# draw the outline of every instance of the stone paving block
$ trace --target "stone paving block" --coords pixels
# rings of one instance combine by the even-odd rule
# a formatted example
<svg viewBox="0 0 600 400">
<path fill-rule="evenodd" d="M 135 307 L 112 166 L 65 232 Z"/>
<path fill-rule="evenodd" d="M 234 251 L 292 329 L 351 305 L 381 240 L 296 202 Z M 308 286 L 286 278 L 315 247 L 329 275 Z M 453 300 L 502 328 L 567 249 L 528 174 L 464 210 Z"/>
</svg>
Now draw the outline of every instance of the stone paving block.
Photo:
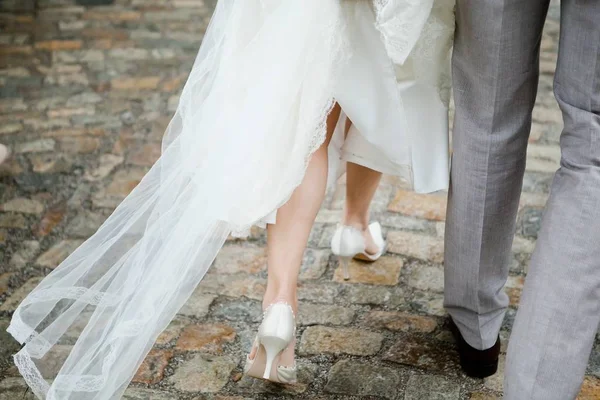
<svg viewBox="0 0 600 400">
<path fill-rule="evenodd" d="M 6 330 L 8 327 L 10 322 L 8 319 L 0 320 L 0 360 L 0 365 L 4 365 L 4 360 L 12 359 L 12 356 L 20 350 L 21 346 Z"/>
<path fill-rule="evenodd" d="M 337 228 L 337 225 L 329 224 L 319 227 L 316 225 L 314 226 L 318 228 L 311 231 L 311 236 L 309 239 L 309 245 L 319 248 L 327 249 L 331 249 L 331 240 Z"/>
<path fill-rule="evenodd" d="M 332 210 L 324 208 L 318 212 L 315 223 L 337 224 L 341 222 L 343 218 L 343 214 L 342 210 Z"/>
<path fill-rule="evenodd" d="M 148 354 L 138 369 L 132 381 L 135 383 L 141 383 L 151 385 L 160 382 L 163 378 L 165 369 L 173 355 L 173 351 L 167 350 L 153 349 Z"/>
<path fill-rule="evenodd" d="M 420 194 L 410 191 L 398 190 L 393 200 L 389 205 L 388 210 L 411 216 L 430 220 L 441 221 L 445 220 L 446 212 L 446 202 L 447 196 L 440 194 Z"/>
<path fill-rule="evenodd" d="M 40 215 L 44 210 L 44 205 L 38 201 L 30 199 L 24 198 L 15 198 L 1 205 L 0 206 L 0 211 L 9 212 L 14 212 L 26 214 Z"/>
<path fill-rule="evenodd" d="M 392 290 L 386 286 L 373 286 L 359 284 L 361 285 L 346 285 L 343 289 L 340 299 L 344 304 L 362 304 L 385 305 L 397 305 L 404 302 L 404 293 L 401 288 L 395 288 Z"/>
<path fill-rule="evenodd" d="M 413 266 L 409 279 L 408 284 L 410 286 L 421 290 L 437 292 L 443 292 L 444 286 L 444 270 L 439 267 L 435 266 L 417 265 L 419 264 Z"/>
<path fill-rule="evenodd" d="M 68 118 L 79 115 L 95 115 L 95 108 L 92 106 L 85 106 L 83 107 L 57 108 L 48 110 L 46 114 L 50 118 Z M 54 79 L 46 78 L 46 82 L 50 84 L 58 83 L 60 85 L 79 83 L 88 85 L 87 76 L 83 74 L 68 74 L 70 75 L 60 76 L 57 79 L 58 82 L 54 82 Z M 63 146 L 63 150 L 67 150 L 68 147 Z"/>
<path fill-rule="evenodd" d="M 72 107 L 80 105 L 93 104 L 97 104 L 103 102 L 103 97 L 96 93 L 92 92 L 82 92 L 84 93 L 79 93 L 72 96 L 67 100 L 66 105 L 68 107 Z"/>
<path fill-rule="evenodd" d="M 62 240 L 40 256 L 38 258 L 35 263 L 37 265 L 50 268 L 55 268 L 63 261 L 76 249 L 84 242 L 81 240 Z"/>
<path fill-rule="evenodd" d="M 536 172 L 550 174 L 554 174 L 558 170 L 559 166 L 556 162 L 552 161 L 545 160 L 539 159 L 528 159 L 526 166 L 526 171 Z"/>
<path fill-rule="evenodd" d="M 388 244 L 388 250 L 393 253 L 416 258 L 437 263 L 442 263 L 443 259 L 444 243 L 442 238 L 407 232 L 397 231 L 388 232 L 387 238 Z"/>
<path fill-rule="evenodd" d="M 72 161 L 62 156 L 56 156 L 56 154 L 51 154 L 41 153 L 39 154 L 33 154 L 29 156 L 29 159 L 32 164 L 34 172 L 43 173 L 67 173 L 71 171 L 73 165 Z"/>
<path fill-rule="evenodd" d="M 48 119 L 44 118 L 28 118 L 23 120 L 24 125 L 29 128 L 38 131 L 50 131 L 70 127 L 71 123 L 69 119 L 61 118 Z M 22 144 L 22 145 L 27 151 L 24 152 L 32 152 L 49 151 L 53 150 L 56 143 L 53 139 L 38 139 L 40 140 Z"/>
<path fill-rule="evenodd" d="M 582 385 L 581 390 L 576 400 L 595 400 L 600 399 L 600 379 L 593 377 L 586 376 Z"/>
<path fill-rule="evenodd" d="M 197 288 L 205 293 L 217 294 L 233 297 L 246 297 L 255 300 L 262 300 L 266 287 L 266 279 L 241 274 L 237 275 L 207 274 Z"/>
<path fill-rule="evenodd" d="M 78 238 L 82 238 L 86 239 L 95 233 L 107 218 L 102 214 L 89 211 L 83 211 L 76 216 L 69 224 L 66 229 L 66 233 L 71 237 Z"/>
<path fill-rule="evenodd" d="M 537 122 L 544 123 L 551 123 L 561 125 L 563 121 L 562 120 L 562 114 L 553 109 L 546 107 L 536 107 L 533 112 L 533 120 Z"/>
<path fill-rule="evenodd" d="M 197 288 L 184 305 L 179 311 L 178 314 L 197 318 L 201 318 L 207 315 L 209 311 L 210 307 L 217 296 L 213 294 L 204 293 L 201 288 Z"/>
<path fill-rule="evenodd" d="M 513 288 L 506 288 L 505 291 L 506 293 L 509 297 L 509 302 L 510 306 L 514 307 L 518 307 L 520 303 L 521 295 L 522 295 L 522 291 L 521 289 Z"/>
<path fill-rule="evenodd" d="M 412 297 L 408 300 L 412 306 L 419 311 L 430 315 L 439 316 L 445 316 L 446 312 L 443 305 L 444 297 L 443 299 L 443 294 L 439 293 L 423 292 L 415 292 Z"/>
<path fill-rule="evenodd" d="M 137 149 L 136 149 L 129 155 L 127 163 L 140 166 L 145 166 L 149 167 L 153 165 L 160 156 L 161 154 L 161 143 L 148 143 Z"/>
<path fill-rule="evenodd" d="M 380 350 L 383 340 L 383 336 L 379 333 L 350 328 L 333 328 L 322 326 L 311 326 L 306 329 L 302 335 L 300 346 L 300 354 L 319 354 L 323 353 L 338 354 L 361 355 L 363 356 L 376 354 Z"/>
<path fill-rule="evenodd" d="M 401 312 L 377 311 L 372 311 L 365 316 L 365 325 L 374 328 L 383 328 L 394 331 L 411 332 L 432 333 L 437 327 L 437 323 L 436 319 L 430 317 L 422 316 Z"/>
<path fill-rule="evenodd" d="M 24 111 L 28 109 L 28 105 L 21 99 L 11 99 L 9 100 L 0 100 L 0 113 L 11 113 L 20 111 Z"/>
<path fill-rule="evenodd" d="M 54 139 L 40 139 L 38 140 L 32 141 L 19 144 L 15 147 L 15 153 L 36 153 L 50 151 L 54 151 L 56 143 Z"/>
<path fill-rule="evenodd" d="M 54 345 L 46 354 L 43 359 L 43 363 L 39 364 L 38 367 L 41 374 L 46 380 L 53 380 L 58 374 L 62 366 L 71 352 L 74 346 L 66 345 Z"/>
<path fill-rule="evenodd" d="M 20 123 L 11 123 L 7 124 L 4 124 L 4 125 L 0 127 L 0 135 L 5 135 L 17 133 L 23 130 L 23 125 Z"/>
<path fill-rule="evenodd" d="M 111 9 L 96 9 L 92 8 L 82 14 L 82 18 L 85 20 L 91 20 L 114 21 L 135 21 L 139 20 L 142 16 L 141 12 L 127 10 Z"/>
<path fill-rule="evenodd" d="M 330 250 L 307 249 L 304 254 L 299 277 L 301 281 L 314 280 L 321 278 L 326 271 L 329 260 L 331 254 Z"/>
<path fill-rule="evenodd" d="M 161 333 L 157 339 L 156 344 L 160 346 L 164 346 L 168 345 L 172 342 L 179 337 L 180 334 L 184 327 L 193 323 L 190 319 L 186 318 L 187 317 L 176 316 L 165 329 Z"/>
<path fill-rule="evenodd" d="M 334 273 L 334 281 L 345 283 L 359 283 L 377 285 L 388 285 L 392 286 L 397 284 L 399 279 L 400 273 L 404 263 L 401 259 L 394 257 L 384 256 L 374 262 L 367 262 L 356 260 L 350 260 L 349 267 L 350 279 L 345 280 L 342 268 L 339 264 Z"/>
<path fill-rule="evenodd" d="M 43 277 L 35 277 L 30 279 L 26 282 L 18 289 L 13 292 L 4 302 L 0 307 L 0 311 L 14 311 L 21 302 L 41 281 Z"/>
<path fill-rule="evenodd" d="M 440 373 L 456 373 L 460 371 L 458 359 L 458 354 L 450 344 L 417 336 L 410 335 L 399 338 L 395 344 L 384 353 L 383 360 L 390 361 L 409 366 L 421 368 L 425 370 Z"/>
<path fill-rule="evenodd" d="M 17 268 L 21 268 L 25 266 L 32 258 L 36 256 L 40 248 L 40 243 L 35 240 L 27 240 L 23 241 L 20 247 L 12 256 L 9 264 L 13 267 Z"/>
<path fill-rule="evenodd" d="M 195 397 L 191 400 L 254 400 L 254 398 L 239 396 L 231 395 L 233 396 L 223 395 L 217 395 L 213 396 L 209 395 Z"/>
<path fill-rule="evenodd" d="M 203 324 L 189 325 L 183 329 L 176 344 L 176 349 L 186 351 L 199 351 L 216 354 L 221 354 L 223 351 L 223 346 L 234 341 L 236 337 L 236 333 L 235 329 L 228 325 L 219 323 L 217 324 Z"/>
<path fill-rule="evenodd" d="M 93 197 L 93 204 L 98 207 L 113 208 L 117 206 L 137 185 L 146 174 L 145 170 L 138 168 L 128 168 L 126 169 L 121 169 L 115 173 L 110 184 L 105 188 L 95 193 Z"/>
<path fill-rule="evenodd" d="M 519 206 L 520 211 L 526 208 L 537 208 L 541 209 L 545 207 L 549 196 L 545 193 L 525 193 L 527 192 L 521 194 Z"/>
<path fill-rule="evenodd" d="M 238 321 L 259 322 L 262 318 L 262 306 L 256 301 L 246 301 L 240 300 L 238 301 L 229 301 L 217 304 L 213 307 L 214 311 L 213 312 L 215 317 L 225 319 L 229 321 Z"/>
<path fill-rule="evenodd" d="M 469 400 L 500 400 L 501 396 L 494 394 L 482 392 L 474 392 L 470 394 Z"/>
<path fill-rule="evenodd" d="M 319 303 L 333 303 L 339 294 L 339 290 L 337 286 L 325 285 L 321 283 L 318 284 L 314 283 L 301 283 L 298 288 L 298 298 L 300 301 L 304 300 Z"/>
<path fill-rule="evenodd" d="M 25 382 L 22 378 L 11 378 L 13 377 L 0 380 L 0 400 L 37 400 L 36 396 L 30 391 L 32 390 L 27 390 L 27 386 Z"/>
<path fill-rule="evenodd" d="M 553 145 L 529 144 L 527 150 L 527 155 L 528 159 L 539 159 L 554 162 L 557 167 L 560 163 L 561 157 L 561 151 L 559 147 Z"/>
<path fill-rule="evenodd" d="M 160 81 L 160 77 L 154 76 L 148 76 L 150 77 L 127 78 L 119 78 L 111 80 L 111 87 L 115 90 L 152 90 L 157 89 L 158 85 Z"/>
<path fill-rule="evenodd" d="M 27 227 L 27 222 L 24 216 L 20 214 L 12 213 L 2 213 L 0 216 L 0 228 L 14 228 L 23 229 Z"/>
<path fill-rule="evenodd" d="M 391 228 L 393 230 L 413 231 L 428 234 L 433 234 L 436 230 L 436 222 L 428 220 L 416 218 L 394 213 L 386 213 L 383 218 L 379 219 L 382 226 Z"/>
<path fill-rule="evenodd" d="M 6 272 L 8 273 L 4 273 L 0 274 L 0 295 L 1 295 L 5 294 L 8 290 L 10 281 L 12 277 L 16 275 L 14 272 Z"/>
<path fill-rule="evenodd" d="M 123 396 L 123 400 L 172 400 L 177 398 L 175 394 L 153 389 L 149 389 L 133 387 L 129 387 L 125 392 Z"/>
<path fill-rule="evenodd" d="M 331 368 L 325 390 L 331 393 L 344 394 L 356 396 L 376 396 L 389 399 L 396 399 L 402 392 L 402 387 L 409 379 L 397 369 L 386 366 L 368 364 L 357 360 L 341 360 Z"/>
<path fill-rule="evenodd" d="M 241 245 L 230 245 L 223 248 L 219 253 L 211 269 L 210 273 L 221 274 L 235 274 L 240 273 L 255 274 L 266 270 L 267 258 L 266 249 L 262 247 L 247 246 Z"/>
<path fill-rule="evenodd" d="M 102 179 L 109 175 L 116 167 L 123 163 L 124 159 L 122 156 L 111 154 L 104 154 L 100 156 L 99 161 L 97 167 L 86 171 L 84 178 L 89 181 L 97 181 Z"/>
<path fill-rule="evenodd" d="M 444 238 L 445 234 L 445 229 L 446 225 L 445 222 L 439 222 L 435 224 L 435 227 L 436 235 L 441 238 Z"/>
<path fill-rule="evenodd" d="M 528 254 L 532 253 L 535 247 L 535 241 L 530 239 L 519 236 L 515 236 L 512 247 L 512 253 L 522 254 L 524 253 Z"/>
<path fill-rule="evenodd" d="M 539 230 L 541 229 L 541 225 L 543 214 L 543 210 L 536 208 L 526 208 L 523 212 L 519 219 L 517 228 L 519 234 L 525 237 L 535 239 L 537 238 Z"/>
<path fill-rule="evenodd" d="M 65 203 L 57 203 L 51 207 L 45 212 L 40 221 L 38 225 L 34 228 L 34 232 L 36 236 L 43 237 L 49 235 L 63 220 L 67 210 Z"/>
<path fill-rule="evenodd" d="M 544 173 L 528 172 L 526 171 L 524 178 L 523 187 L 524 192 L 541 193 L 548 193 L 550 187 L 553 179 L 553 175 L 548 174 Z"/>
<path fill-rule="evenodd" d="M 167 379 L 177 390 L 188 393 L 200 392 L 203 393 L 215 393 L 220 391 L 228 382 L 232 371 L 237 366 L 237 361 L 228 356 L 218 357 L 197 354 L 184 362 L 176 368 L 175 373 Z"/>
<path fill-rule="evenodd" d="M 298 325 L 349 325 L 354 319 L 355 313 L 353 309 L 334 305 L 313 304 L 307 303 L 300 303 L 299 308 Z"/>
<path fill-rule="evenodd" d="M 99 138 L 91 137 L 64 137 L 59 140 L 59 145 L 62 151 L 66 153 L 85 154 L 91 153 L 100 148 L 101 142 Z"/>
<path fill-rule="evenodd" d="M 410 378 L 408 383 L 404 400 L 458 400 L 460 397 L 460 385 L 454 382 L 449 381 L 439 376 L 413 375 Z"/>
<path fill-rule="evenodd" d="M 60 181 L 60 177 L 56 174 L 45 174 L 23 173 L 22 174 L 15 176 L 14 179 L 18 187 L 21 191 L 29 194 L 42 192 L 51 190 L 59 185 Z"/>
</svg>

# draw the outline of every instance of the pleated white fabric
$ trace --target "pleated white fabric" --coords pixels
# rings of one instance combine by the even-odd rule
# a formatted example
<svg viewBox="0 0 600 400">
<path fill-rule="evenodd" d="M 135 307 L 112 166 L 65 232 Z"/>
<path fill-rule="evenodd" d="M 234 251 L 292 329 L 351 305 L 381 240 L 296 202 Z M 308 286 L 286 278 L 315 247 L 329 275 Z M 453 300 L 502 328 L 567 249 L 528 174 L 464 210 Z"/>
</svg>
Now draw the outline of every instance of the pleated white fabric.
<svg viewBox="0 0 600 400">
<path fill-rule="evenodd" d="M 355 26 L 348 14 L 363 6 L 360 1 L 336 0 L 220 0 L 174 116 L 165 135 L 162 157 L 97 232 L 32 290 L 15 312 L 8 330 L 24 347 L 15 356 L 15 363 L 38 399 L 58 400 L 100 400 L 120 398 L 148 351 L 199 283 L 230 233 L 263 221 L 283 204 L 301 181 L 310 156 L 324 141 L 326 117 L 340 88 L 338 77 L 343 76 L 353 57 L 351 33 Z M 405 110 L 400 93 L 391 80 L 381 88 L 394 110 L 382 125 L 380 118 L 365 117 L 363 137 L 397 164 L 411 169 L 411 145 L 408 139 Z M 415 46 L 394 41 L 383 14 L 405 3 L 418 11 L 406 25 L 412 38 L 418 38 L 432 8 L 426 0 L 421 8 L 412 0 L 379 1 L 369 15 L 383 29 L 379 44 L 394 50 L 394 58 L 402 60 Z M 69 352 L 57 375 L 48 375 L 58 361 L 65 352 Z M 389 62 L 387 72 L 393 78 L 393 63 Z M 384 145 L 394 140 L 393 152 Z M 415 25 L 415 15 L 420 15 L 423 21 Z"/>
<path fill-rule="evenodd" d="M 331 158 L 356 163 L 378 171 L 402 177 L 415 192 L 426 193 L 447 189 L 450 163 L 449 156 L 448 114 L 450 93 L 450 59 L 455 23 L 454 8 L 455 0 L 437 0 L 433 2 L 422 1 L 394 2 L 376 2 L 375 16 L 368 2 L 353 2 L 351 10 L 346 16 L 348 22 L 348 36 L 353 50 L 348 63 L 341 68 L 334 95 L 353 125 L 347 137 L 334 137 Z M 399 28 L 403 20 L 410 21 L 403 28 Z"/>
</svg>

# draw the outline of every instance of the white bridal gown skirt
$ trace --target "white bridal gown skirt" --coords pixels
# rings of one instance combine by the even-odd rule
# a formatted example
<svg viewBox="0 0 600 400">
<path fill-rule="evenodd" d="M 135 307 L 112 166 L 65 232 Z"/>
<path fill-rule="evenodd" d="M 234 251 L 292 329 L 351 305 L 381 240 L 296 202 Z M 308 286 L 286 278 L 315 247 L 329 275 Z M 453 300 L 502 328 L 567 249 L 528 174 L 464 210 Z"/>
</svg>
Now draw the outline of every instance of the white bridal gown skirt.
<svg viewBox="0 0 600 400">
<path fill-rule="evenodd" d="M 23 345 L 14 362 L 37 398 L 52 400 L 107 400 L 120 398 L 143 360 L 159 336 L 194 291 L 232 231 L 242 230 L 265 219 L 287 201 L 302 179 L 312 153 L 324 142 L 326 117 L 337 100 L 356 127 L 345 142 L 338 132 L 334 147 L 340 158 L 406 177 L 419 192 L 446 188 L 448 176 L 447 97 L 447 66 L 453 20 L 450 0 L 299 0 L 220 0 L 180 99 L 179 105 L 165 135 L 162 155 L 138 185 L 90 239 L 86 241 L 40 282 L 15 310 L 8 331 Z"/>
<path fill-rule="evenodd" d="M 333 95 L 342 108 L 342 114 L 329 148 L 329 186 L 345 171 L 345 162 L 351 162 L 387 174 L 401 177 L 417 193 L 429 193 L 448 189 L 450 164 L 449 139 L 450 59 L 455 24 L 454 9 L 455 0 L 438 0 L 429 5 L 431 9 L 426 18 L 422 17 L 423 26 L 410 52 L 394 57 L 393 50 L 387 47 L 372 3 L 365 1 L 343 0 L 345 7 L 346 33 L 350 43 L 349 58 L 339 70 Z M 276 223 L 276 210 L 260 222 L 264 223 Z M 346 117 L 353 123 L 346 134 Z M 400 2 L 394 5 L 399 8 L 405 6 Z M 420 16 L 413 14 L 418 22 Z"/>
<path fill-rule="evenodd" d="M 334 149 L 340 148 L 340 160 L 365 166 L 374 170 L 404 178 L 416 192 L 425 193 L 447 189 L 449 180 L 449 163 L 448 108 L 450 84 L 450 53 L 454 29 L 454 0 L 441 0 L 433 4 L 432 9 L 413 48 L 402 65 L 393 61 L 374 22 L 375 16 L 367 2 L 352 2 L 353 11 L 347 16 L 353 20 L 348 25 L 353 53 L 340 75 L 334 95 L 346 115 L 354 123 L 345 139 L 341 135 L 334 139 Z M 394 153 L 399 153 L 408 148 L 410 163 L 397 162 L 393 157 Z M 401 110 L 397 110 L 398 104 L 390 101 L 390 90 L 399 92 Z"/>
</svg>

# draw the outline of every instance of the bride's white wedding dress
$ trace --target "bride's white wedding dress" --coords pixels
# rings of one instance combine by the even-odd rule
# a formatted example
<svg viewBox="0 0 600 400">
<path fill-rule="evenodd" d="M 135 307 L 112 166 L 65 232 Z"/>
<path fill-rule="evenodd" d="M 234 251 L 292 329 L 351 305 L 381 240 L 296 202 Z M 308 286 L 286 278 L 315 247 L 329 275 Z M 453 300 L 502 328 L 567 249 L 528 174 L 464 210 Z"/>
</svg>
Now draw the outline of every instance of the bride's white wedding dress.
<svg viewBox="0 0 600 400">
<path fill-rule="evenodd" d="M 309 157 L 324 141 L 326 116 L 336 100 L 355 125 L 344 142 L 341 120 L 331 151 L 337 157 L 405 177 L 418 192 L 445 189 L 448 179 L 447 111 L 449 94 L 448 59 L 454 22 L 452 0 L 220 0 L 183 93 L 176 113 L 167 130 L 161 158 L 100 229 L 39 284 L 14 312 L 9 331 L 24 347 L 15 357 L 16 364 L 37 397 L 51 399 L 119 399 L 155 340 L 195 289 L 230 233 L 243 231 L 255 223 L 274 222 L 276 209 L 285 203 L 302 179 Z M 45 376 L 50 369 L 63 359 L 58 375 Z M 69 350 L 68 358 L 59 357 Z"/>
</svg>

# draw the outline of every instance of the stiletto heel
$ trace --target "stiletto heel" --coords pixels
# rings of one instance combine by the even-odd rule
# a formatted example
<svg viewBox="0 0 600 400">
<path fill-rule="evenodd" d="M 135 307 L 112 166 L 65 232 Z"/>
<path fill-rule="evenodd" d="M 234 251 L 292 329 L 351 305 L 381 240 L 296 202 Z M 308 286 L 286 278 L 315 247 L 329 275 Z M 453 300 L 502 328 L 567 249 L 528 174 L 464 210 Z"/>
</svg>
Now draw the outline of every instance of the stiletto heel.
<svg viewBox="0 0 600 400">
<path fill-rule="evenodd" d="M 266 354 L 266 359 L 265 368 L 263 376 L 263 379 L 270 379 L 273 363 L 282 351 L 287 347 L 289 343 L 282 338 L 270 336 L 271 337 L 264 337 L 260 338 L 260 343 L 264 349 Z"/>
<path fill-rule="evenodd" d="M 345 280 L 350 279 L 349 268 L 349 263 L 352 258 L 373 262 L 380 258 L 385 251 L 386 243 L 382 235 L 380 223 L 375 222 L 369 225 L 369 230 L 379 250 L 376 254 L 370 254 L 366 252 L 366 244 L 362 231 L 354 227 L 342 225 L 338 227 L 331 240 L 331 248 L 334 255 L 338 256 L 339 262 L 343 272 L 343 276 Z"/>
<path fill-rule="evenodd" d="M 292 343 L 295 338 L 295 317 L 293 312 L 291 306 L 285 303 L 276 303 L 271 305 L 265 310 L 262 322 L 254 345 L 257 350 L 254 358 L 247 357 L 244 372 L 249 376 L 268 380 L 281 383 L 292 383 L 296 381 L 296 366 L 283 366 L 279 365 L 279 360 L 282 352 Z"/>
<path fill-rule="evenodd" d="M 342 267 L 343 275 L 344 280 L 350 280 L 349 264 L 352 257 L 344 256 L 338 256 L 338 259 L 341 266 Z"/>
</svg>

